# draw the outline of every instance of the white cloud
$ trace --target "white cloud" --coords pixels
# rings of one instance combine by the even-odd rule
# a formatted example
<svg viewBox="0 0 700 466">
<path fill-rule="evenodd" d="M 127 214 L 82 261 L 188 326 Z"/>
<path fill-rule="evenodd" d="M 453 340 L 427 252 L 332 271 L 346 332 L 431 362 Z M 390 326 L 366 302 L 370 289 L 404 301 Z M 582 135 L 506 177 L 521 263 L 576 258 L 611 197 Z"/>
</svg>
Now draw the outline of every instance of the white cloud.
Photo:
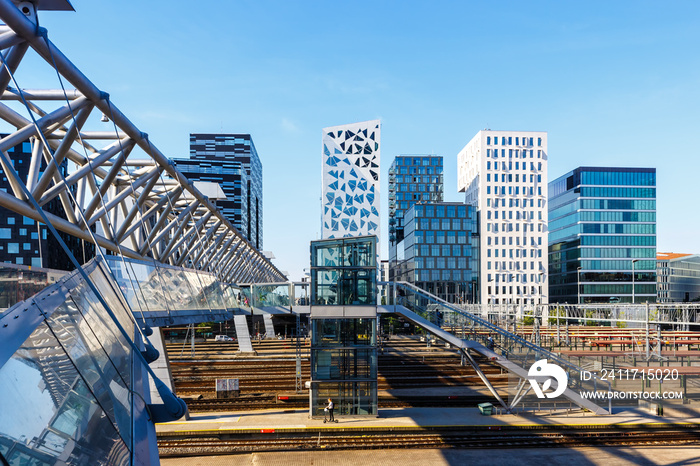
<svg viewBox="0 0 700 466">
<path fill-rule="evenodd" d="M 282 130 L 289 133 L 298 133 L 299 131 L 299 127 L 294 122 L 289 119 L 285 117 L 283 117 L 281 123 Z"/>
</svg>

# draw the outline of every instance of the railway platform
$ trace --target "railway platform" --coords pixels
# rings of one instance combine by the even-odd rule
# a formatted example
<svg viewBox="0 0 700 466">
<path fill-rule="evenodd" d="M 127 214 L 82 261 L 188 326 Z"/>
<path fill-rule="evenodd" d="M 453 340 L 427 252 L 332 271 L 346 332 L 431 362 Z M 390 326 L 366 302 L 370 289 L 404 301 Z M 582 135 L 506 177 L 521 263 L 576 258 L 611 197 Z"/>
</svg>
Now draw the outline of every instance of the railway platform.
<svg viewBox="0 0 700 466">
<path fill-rule="evenodd" d="M 356 450 L 349 452 L 345 450 L 277 451 L 233 454 L 222 456 L 212 456 L 169 458 L 161 458 L 161 466 L 276 466 L 282 465 L 353 466 L 357 465 L 394 466 L 398 464 L 404 466 L 450 466 L 459 465 L 482 466 L 520 466 L 531 465 L 540 466 L 546 464 L 574 466 L 587 466 L 609 464 L 624 466 L 697 464 L 698 460 L 697 446 L 625 446 L 614 447 L 588 447 L 556 448 L 547 447 L 519 449 L 515 455 L 513 449 L 483 448 L 455 449 L 384 449 Z"/>
<path fill-rule="evenodd" d="M 156 424 L 156 430 L 160 438 L 172 435 L 196 434 L 204 432 L 216 432 L 220 434 L 272 434 L 285 432 L 362 431 L 410 430 L 452 427 L 472 427 L 496 430 L 510 426 L 523 428 L 587 426 L 662 425 L 700 425 L 700 410 L 679 405 L 679 409 L 667 408 L 664 416 L 653 415 L 642 409 L 633 407 L 622 409 L 611 415 L 602 416 L 578 411 L 547 414 L 506 414 L 487 416 L 481 414 L 477 408 L 400 408 L 379 409 L 378 418 L 346 418 L 338 415 L 338 423 L 331 424 L 308 417 L 308 410 L 266 409 L 268 410 L 193 414 L 188 421 L 178 421 Z"/>
</svg>

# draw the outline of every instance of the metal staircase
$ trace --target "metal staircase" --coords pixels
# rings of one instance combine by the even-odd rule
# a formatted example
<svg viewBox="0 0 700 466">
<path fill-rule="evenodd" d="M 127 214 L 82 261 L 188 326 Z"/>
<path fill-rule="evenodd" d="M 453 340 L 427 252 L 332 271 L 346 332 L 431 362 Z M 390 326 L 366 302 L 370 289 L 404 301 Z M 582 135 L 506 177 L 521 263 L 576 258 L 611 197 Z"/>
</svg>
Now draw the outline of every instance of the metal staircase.
<svg viewBox="0 0 700 466">
<path fill-rule="evenodd" d="M 609 414 L 610 408 L 605 408 L 582 396 L 581 391 L 592 392 L 610 389 L 609 383 L 597 379 L 593 375 L 589 381 L 582 374 L 582 369 L 566 359 L 459 307 L 449 303 L 407 282 L 388 282 L 391 291 L 388 301 L 390 305 L 382 306 L 383 310 L 396 313 L 441 339 L 459 348 L 469 362 L 506 410 L 511 411 L 524 400 L 534 387 L 530 379 L 537 380 L 533 383 L 544 382 L 543 377 L 528 375 L 536 366 L 537 361 L 546 360 L 548 364 L 555 364 L 567 372 L 568 384 L 562 395 L 575 404 L 597 414 Z M 499 396 L 480 370 L 470 351 L 481 354 L 508 371 L 518 381 L 507 403 Z M 487 340 L 491 336 L 494 340 L 494 350 L 487 348 Z M 558 388 L 556 380 L 551 378 L 549 383 L 553 389 Z M 451 328 L 459 337 L 445 330 L 446 327 Z M 547 398 L 546 402 L 551 403 L 556 400 Z"/>
<path fill-rule="evenodd" d="M 275 333 L 272 318 L 273 317 L 269 314 L 263 314 L 263 318 L 265 329 L 265 338 L 268 339 L 274 339 L 275 337 Z"/>
<path fill-rule="evenodd" d="M 245 315 L 235 315 L 234 318 L 235 329 L 239 347 L 239 352 L 254 352 L 251 341 L 247 319 Z"/>
</svg>

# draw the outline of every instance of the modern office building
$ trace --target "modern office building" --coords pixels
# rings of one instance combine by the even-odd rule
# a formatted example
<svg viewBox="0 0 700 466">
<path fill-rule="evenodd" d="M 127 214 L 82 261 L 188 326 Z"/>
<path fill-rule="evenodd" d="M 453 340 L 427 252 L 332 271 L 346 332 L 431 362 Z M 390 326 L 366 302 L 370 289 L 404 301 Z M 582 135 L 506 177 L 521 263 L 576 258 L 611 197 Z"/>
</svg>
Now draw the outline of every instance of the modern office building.
<svg viewBox="0 0 700 466">
<path fill-rule="evenodd" d="M 559 303 L 656 302 L 656 172 L 654 168 L 579 167 L 549 183 L 549 247 L 550 301 Z"/>
<path fill-rule="evenodd" d="M 57 240 L 44 225 L 0 206 L 0 262 L 59 270 L 72 271 L 75 267 Z M 9 149 L 7 153 L 19 177 L 26 183 L 30 168 L 32 157 L 32 143 L 42 144 L 40 140 L 25 141 Z M 58 232 L 72 254 L 80 264 L 84 264 L 95 256 L 95 250 L 94 246 L 66 233 Z M 64 208 L 58 198 L 48 202 L 43 208 L 46 212 L 66 219 Z M 0 166 L 0 189 L 7 191 L 13 189 Z M 63 177 L 67 176 L 67 160 L 60 165 L 60 172 Z M 46 168 L 46 163 L 43 159 L 38 171 L 43 172 Z M 72 185 L 71 192 L 75 194 L 76 186 Z"/>
<path fill-rule="evenodd" d="M 377 415 L 377 272 L 376 251 L 377 239 L 374 235 L 357 237 L 320 240 L 311 242 L 311 305 L 310 309 L 311 329 L 311 368 L 310 413 L 312 417 L 323 416 L 323 408 L 328 398 L 332 399 L 339 415 Z"/>
<path fill-rule="evenodd" d="M 547 132 L 482 130 L 458 153 L 458 189 L 465 194 L 465 203 L 476 207 L 478 217 L 480 246 L 478 275 L 481 281 L 478 303 L 509 304 L 533 304 L 548 303 L 547 242 Z"/>
<path fill-rule="evenodd" d="M 263 175 L 261 162 L 250 134 L 190 134 L 190 159 L 174 159 L 176 167 L 191 181 L 202 181 L 218 183 L 226 196 L 226 200 L 217 200 L 216 204 L 229 221 L 260 251 L 263 245 Z"/>
<path fill-rule="evenodd" d="M 405 212 L 416 203 L 434 203 L 443 201 L 443 160 L 442 156 L 426 155 L 402 155 L 395 157 L 389 170 L 389 182 L 388 186 L 389 194 L 389 259 L 392 270 L 397 267 L 404 258 L 402 242 L 404 238 L 404 220 Z M 393 271 L 390 278 L 393 279 Z"/>
<path fill-rule="evenodd" d="M 351 236 L 372 235 L 380 236 L 380 120 L 363 122 L 324 128 L 322 138 L 323 153 L 322 174 L 322 238 L 338 238 Z"/>
<path fill-rule="evenodd" d="M 396 280 L 409 282 L 451 303 L 466 304 L 478 302 L 479 264 L 479 237 L 477 229 L 476 210 L 474 206 L 460 203 L 424 203 L 412 205 L 405 213 L 404 240 L 405 260 L 398 266 Z"/>
<path fill-rule="evenodd" d="M 682 302 L 696 301 L 700 299 L 700 255 L 694 254 L 664 253 L 659 252 L 656 256 L 657 262 L 657 301 L 661 303 Z"/>
</svg>

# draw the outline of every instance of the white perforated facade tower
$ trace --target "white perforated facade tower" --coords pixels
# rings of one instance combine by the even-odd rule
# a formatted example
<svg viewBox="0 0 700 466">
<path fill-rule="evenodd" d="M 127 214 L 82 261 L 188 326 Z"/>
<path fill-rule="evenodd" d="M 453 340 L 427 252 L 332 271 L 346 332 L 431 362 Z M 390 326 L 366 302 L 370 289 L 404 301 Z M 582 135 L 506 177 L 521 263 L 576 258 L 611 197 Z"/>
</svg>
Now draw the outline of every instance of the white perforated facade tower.
<svg viewBox="0 0 700 466">
<path fill-rule="evenodd" d="M 380 238 L 380 120 L 362 122 L 325 128 L 322 137 L 323 152 L 322 193 L 322 239 L 354 236 L 375 235 Z"/>
<path fill-rule="evenodd" d="M 479 218 L 480 248 L 480 302 L 484 304 L 548 304 L 547 167 L 547 132 L 482 130 L 458 153 L 458 187 L 460 192 L 465 192 L 465 203 L 476 206 Z"/>
</svg>

